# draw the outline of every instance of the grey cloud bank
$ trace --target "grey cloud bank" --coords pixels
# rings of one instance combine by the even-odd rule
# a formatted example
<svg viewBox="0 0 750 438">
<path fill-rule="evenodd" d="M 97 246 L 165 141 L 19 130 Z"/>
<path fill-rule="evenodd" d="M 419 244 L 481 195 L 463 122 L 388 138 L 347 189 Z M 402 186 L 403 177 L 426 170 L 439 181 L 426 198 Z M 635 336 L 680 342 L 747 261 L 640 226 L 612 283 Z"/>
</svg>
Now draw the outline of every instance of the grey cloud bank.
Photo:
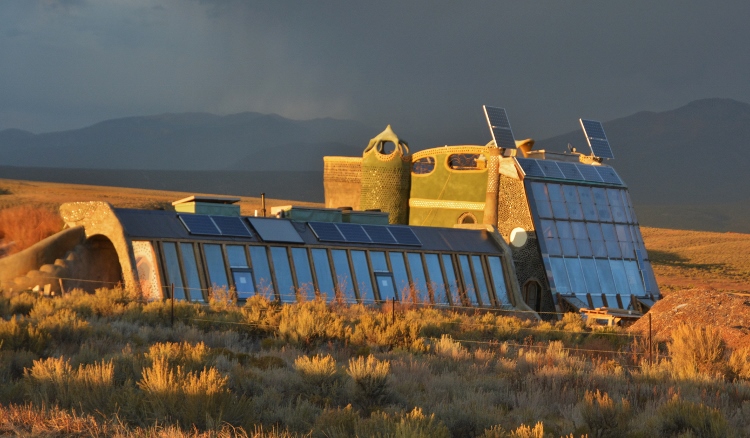
<svg viewBox="0 0 750 438">
<path fill-rule="evenodd" d="M 303 119 L 325 117 L 356 119 L 377 126 L 389 123 L 419 149 L 443 143 L 482 142 L 488 140 L 480 105 L 486 103 L 507 107 L 516 137 L 543 138 L 575 129 L 578 116 L 608 120 L 643 110 L 666 110 L 703 97 L 726 97 L 750 102 L 750 50 L 749 5 L 743 2 L 580 2 L 558 1 L 528 2 L 355 2 L 127 1 L 10 1 L 0 5 L 0 129 L 17 128 L 40 132 L 77 128 L 109 118 L 170 112 L 201 111 L 226 114 L 251 110 Z"/>
</svg>

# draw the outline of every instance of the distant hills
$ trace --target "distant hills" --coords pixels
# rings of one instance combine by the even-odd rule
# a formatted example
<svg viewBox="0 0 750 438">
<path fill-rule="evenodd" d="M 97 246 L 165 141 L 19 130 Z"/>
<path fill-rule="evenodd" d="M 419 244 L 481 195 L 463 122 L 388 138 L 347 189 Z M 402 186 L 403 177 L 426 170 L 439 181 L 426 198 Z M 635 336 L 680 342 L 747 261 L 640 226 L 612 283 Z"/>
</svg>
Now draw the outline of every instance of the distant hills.
<svg viewBox="0 0 750 438">
<path fill-rule="evenodd" d="M 200 113 L 169 114 L 108 120 L 82 129 L 41 134 L 12 129 L 0 131 L 0 178 L 26 179 L 248 195 L 265 191 L 278 198 L 322 201 L 322 157 L 326 155 L 359 156 L 369 140 L 383 129 L 351 120 L 323 119 L 301 121 L 270 115 L 249 112 L 225 116 Z M 616 157 L 610 162 L 629 186 L 643 224 L 652 226 L 724 231 L 750 232 L 750 155 L 744 150 L 750 139 L 750 105 L 730 99 L 702 99 L 673 110 L 661 112 L 642 112 L 603 123 Z M 582 132 L 578 130 L 536 142 L 535 149 L 566 150 L 569 143 L 584 153 L 589 152 Z"/>
<path fill-rule="evenodd" d="M 663 112 L 641 112 L 622 118 L 603 123 L 615 157 L 609 161 L 628 185 L 635 200 L 643 204 L 682 204 L 731 203 L 750 200 L 750 155 L 746 149 L 750 143 L 750 105 L 730 99 L 704 99 L 695 101 L 677 109 Z M 566 150 L 568 142 L 584 153 L 589 152 L 583 133 L 579 130 L 537 142 L 534 149 Z"/>
<path fill-rule="evenodd" d="M 201 113 L 168 114 L 108 120 L 85 128 L 67 131 L 38 134 L 12 129 L 0 131 L 0 165 L 12 166 L 105 169 L 180 170 L 284 170 L 286 164 L 291 167 L 287 170 L 322 171 L 322 156 L 331 151 L 337 153 L 358 154 L 379 130 L 355 121 L 325 118 L 304 121 L 290 120 L 280 116 L 248 112 L 224 116 Z"/>
</svg>

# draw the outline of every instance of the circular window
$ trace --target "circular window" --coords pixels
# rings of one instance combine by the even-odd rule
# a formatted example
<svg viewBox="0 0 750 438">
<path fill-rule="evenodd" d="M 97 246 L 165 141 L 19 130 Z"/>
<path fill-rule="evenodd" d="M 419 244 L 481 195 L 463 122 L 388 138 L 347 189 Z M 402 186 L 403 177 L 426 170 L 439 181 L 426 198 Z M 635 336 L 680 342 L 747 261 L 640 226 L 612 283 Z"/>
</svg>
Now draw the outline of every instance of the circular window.
<svg viewBox="0 0 750 438">
<path fill-rule="evenodd" d="M 458 217 L 457 223 L 460 224 L 473 224 L 477 223 L 477 221 L 476 217 L 473 213 L 465 212 Z"/>
</svg>

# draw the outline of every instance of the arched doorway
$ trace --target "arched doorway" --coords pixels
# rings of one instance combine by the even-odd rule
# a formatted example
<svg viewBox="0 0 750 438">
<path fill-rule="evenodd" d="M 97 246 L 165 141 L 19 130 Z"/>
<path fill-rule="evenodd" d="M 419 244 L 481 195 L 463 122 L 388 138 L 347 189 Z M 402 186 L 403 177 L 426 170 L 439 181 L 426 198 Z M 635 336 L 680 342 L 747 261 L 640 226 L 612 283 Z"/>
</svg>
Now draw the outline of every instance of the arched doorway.
<svg viewBox="0 0 750 438">
<path fill-rule="evenodd" d="M 122 270 L 117 252 L 111 240 L 105 236 L 101 235 L 93 235 L 87 239 L 83 246 L 82 256 L 81 264 L 76 268 L 78 278 L 84 278 L 90 281 L 85 282 L 81 282 L 80 287 L 88 291 L 93 291 L 99 288 L 112 288 L 117 284 L 123 282 Z"/>
<path fill-rule="evenodd" d="M 529 307 L 535 311 L 539 312 L 541 309 L 541 298 L 542 289 L 541 285 L 539 281 L 535 279 L 530 279 L 525 282 L 523 288 L 523 296 L 524 300 Z"/>
</svg>

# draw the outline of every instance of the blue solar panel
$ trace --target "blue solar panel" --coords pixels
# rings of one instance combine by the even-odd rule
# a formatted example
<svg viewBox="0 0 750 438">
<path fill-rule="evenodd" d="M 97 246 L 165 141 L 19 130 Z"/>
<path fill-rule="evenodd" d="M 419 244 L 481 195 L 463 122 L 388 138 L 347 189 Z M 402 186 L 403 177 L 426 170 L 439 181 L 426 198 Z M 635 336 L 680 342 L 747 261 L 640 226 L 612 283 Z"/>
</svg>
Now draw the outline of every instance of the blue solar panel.
<svg viewBox="0 0 750 438">
<path fill-rule="evenodd" d="M 564 179 L 564 175 L 558 166 L 556 162 L 553 161 L 539 160 L 538 163 L 547 178 Z"/>
<path fill-rule="evenodd" d="M 304 243 L 304 241 L 294 227 L 291 221 L 283 219 L 262 218 L 256 217 L 249 217 L 247 219 L 263 241 L 273 242 Z"/>
<path fill-rule="evenodd" d="M 252 237 L 252 235 L 240 217 L 222 216 L 210 216 L 219 229 L 222 235 L 228 236 L 247 237 Z"/>
<path fill-rule="evenodd" d="M 610 158 L 614 158 L 611 148 L 601 123 L 596 121 L 581 119 L 580 120 L 581 125 L 593 154 L 595 157 Z"/>
<path fill-rule="evenodd" d="M 544 177 L 545 175 L 538 163 L 537 160 L 524 158 L 515 158 L 526 176 L 533 177 Z"/>
<path fill-rule="evenodd" d="M 345 242 L 346 240 L 334 223 L 322 222 L 309 222 L 308 224 L 311 229 L 316 236 L 320 241 L 341 242 Z"/>
<path fill-rule="evenodd" d="M 515 149 L 516 147 L 515 141 L 505 109 L 497 107 L 486 106 L 483 106 L 488 123 L 494 140 L 497 147 L 508 149 Z"/>
<path fill-rule="evenodd" d="M 558 162 L 557 164 L 560 170 L 563 174 L 566 179 L 572 180 L 583 181 L 584 179 L 577 167 L 576 163 L 564 162 Z"/>
<path fill-rule="evenodd" d="M 372 225 L 362 225 L 362 227 L 369 236 L 373 243 L 382 244 L 398 244 L 392 234 L 388 231 L 388 227 L 384 226 Z"/>
<path fill-rule="evenodd" d="M 206 215 L 186 214 L 178 215 L 183 224 L 190 233 L 196 235 L 213 235 L 220 236 L 221 233 L 210 217 Z"/>
<path fill-rule="evenodd" d="M 597 171 L 595 166 L 583 164 L 576 164 L 577 168 L 581 174 L 584 180 L 590 182 L 601 182 L 603 181 L 601 177 Z"/>
<path fill-rule="evenodd" d="M 397 226 L 392 226 L 387 227 L 396 240 L 398 244 L 404 245 L 415 246 L 422 246 L 421 242 L 411 229 L 407 227 Z"/>
<path fill-rule="evenodd" d="M 344 237 L 347 242 L 356 243 L 373 243 L 367 233 L 363 230 L 362 226 L 358 224 L 344 223 L 337 223 L 336 226 Z"/>
<path fill-rule="evenodd" d="M 603 181 L 610 184 L 623 185 L 622 181 L 612 167 L 597 166 L 596 168 Z"/>
</svg>

